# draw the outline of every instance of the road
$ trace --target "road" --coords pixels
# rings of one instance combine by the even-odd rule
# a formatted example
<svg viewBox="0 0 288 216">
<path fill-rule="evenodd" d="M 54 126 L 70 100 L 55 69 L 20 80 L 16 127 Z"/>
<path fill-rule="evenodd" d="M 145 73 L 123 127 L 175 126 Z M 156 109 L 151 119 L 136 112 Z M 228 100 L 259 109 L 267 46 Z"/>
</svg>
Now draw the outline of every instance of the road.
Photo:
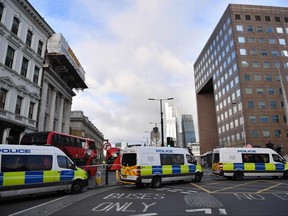
<svg viewBox="0 0 288 216">
<path fill-rule="evenodd" d="M 196 183 L 190 182 L 172 183 L 166 184 L 161 187 L 156 189 L 147 187 L 139 188 L 132 185 L 113 184 L 88 190 L 78 195 L 67 195 L 63 196 L 52 194 L 35 198 L 13 199 L 0 204 L 0 209 L 1 215 L 93 215 L 137 215 L 142 216 L 165 215 L 259 215 L 263 216 L 268 215 L 287 215 L 288 193 L 288 181 L 283 179 L 261 178 L 251 178 L 240 181 L 233 181 L 218 177 L 211 176 L 209 172 L 205 172 L 202 182 Z"/>
</svg>

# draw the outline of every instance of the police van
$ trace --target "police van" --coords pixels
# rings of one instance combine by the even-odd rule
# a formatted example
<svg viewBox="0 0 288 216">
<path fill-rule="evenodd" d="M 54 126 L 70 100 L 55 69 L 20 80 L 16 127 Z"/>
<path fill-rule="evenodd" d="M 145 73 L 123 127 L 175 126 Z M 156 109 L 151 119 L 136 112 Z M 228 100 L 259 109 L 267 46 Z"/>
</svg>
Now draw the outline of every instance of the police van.
<svg viewBox="0 0 288 216">
<path fill-rule="evenodd" d="M 197 161 L 192 154 L 191 155 L 187 149 L 180 148 L 166 147 L 157 147 L 135 146 L 127 146 L 123 151 L 121 163 L 121 173 L 120 178 L 122 182 L 134 183 L 138 186 L 145 185 L 150 185 L 155 188 L 159 187 L 162 183 L 170 181 L 187 180 L 193 180 L 197 182 L 201 181 L 203 174 L 201 165 L 197 164 Z"/>
<path fill-rule="evenodd" d="M 274 178 L 283 177 L 284 179 L 288 179 L 288 164 L 286 160 L 281 156 L 273 150 L 269 148 L 218 148 L 213 150 L 212 159 L 212 173 L 215 175 L 223 176 L 229 179 L 242 180 L 244 176 L 268 177 L 271 176 Z"/>
<path fill-rule="evenodd" d="M 29 194 L 33 194 L 56 191 L 69 191 L 73 193 L 80 193 L 88 184 L 87 172 L 75 166 L 73 162 L 58 148 L 51 146 L 33 146 L 0 144 L 0 197 L 4 197 Z"/>
</svg>

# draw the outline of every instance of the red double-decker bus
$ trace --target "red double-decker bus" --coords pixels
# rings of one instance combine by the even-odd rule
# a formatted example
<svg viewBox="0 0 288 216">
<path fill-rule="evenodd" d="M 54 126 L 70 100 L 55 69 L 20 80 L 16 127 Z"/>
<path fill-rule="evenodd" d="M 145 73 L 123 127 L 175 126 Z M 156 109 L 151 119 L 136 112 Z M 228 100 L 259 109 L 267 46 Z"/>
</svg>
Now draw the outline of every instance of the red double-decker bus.
<svg viewBox="0 0 288 216">
<path fill-rule="evenodd" d="M 25 134 L 22 138 L 20 144 L 25 145 L 51 145 L 59 148 L 71 158 L 78 167 L 83 168 L 87 172 L 89 176 L 95 176 L 97 171 L 97 157 L 97 153 L 96 144 L 94 140 L 88 138 L 80 137 L 68 134 L 61 133 L 52 131 L 46 132 L 38 132 Z"/>
<path fill-rule="evenodd" d="M 107 149 L 106 156 L 106 162 L 108 166 L 109 164 L 109 170 L 120 170 L 121 166 L 120 164 L 121 154 L 121 149 L 117 147 L 109 147 L 111 148 Z"/>
</svg>

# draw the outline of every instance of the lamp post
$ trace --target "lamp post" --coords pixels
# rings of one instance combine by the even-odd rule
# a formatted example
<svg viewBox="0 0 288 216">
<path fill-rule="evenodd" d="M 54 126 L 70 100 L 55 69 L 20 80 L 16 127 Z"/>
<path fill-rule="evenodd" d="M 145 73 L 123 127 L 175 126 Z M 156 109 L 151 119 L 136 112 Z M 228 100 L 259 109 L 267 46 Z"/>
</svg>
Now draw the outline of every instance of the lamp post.
<svg viewBox="0 0 288 216">
<path fill-rule="evenodd" d="M 173 100 L 174 98 L 156 99 L 154 98 L 148 98 L 148 100 L 153 100 L 160 101 L 160 107 L 161 123 L 161 146 L 164 147 L 164 135 L 163 120 L 163 116 L 162 105 L 162 101 L 165 100 Z"/>
<path fill-rule="evenodd" d="M 242 102 L 241 104 L 241 113 L 240 111 L 242 122 L 241 121 L 242 125 L 242 129 L 243 133 L 244 146 L 246 147 L 247 146 L 246 137 L 245 128 L 244 124 L 243 109 Z M 239 103 L 235 102 L 232 102 L 232 105 L 236 105 Z"/>
</svg>

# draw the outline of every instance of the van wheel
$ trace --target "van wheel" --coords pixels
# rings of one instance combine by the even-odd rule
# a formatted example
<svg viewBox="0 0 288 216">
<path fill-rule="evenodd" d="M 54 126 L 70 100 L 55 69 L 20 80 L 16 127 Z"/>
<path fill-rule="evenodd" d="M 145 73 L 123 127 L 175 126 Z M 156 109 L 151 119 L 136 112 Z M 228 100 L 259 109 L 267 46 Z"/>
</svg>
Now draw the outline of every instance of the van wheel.
<svg viewBox="0 0 288 216">
<path fill-rule="evenodd" d="M 81 193 L 83 189 L 83 185 L 81 181 L 76 181 L 72 184 L 71 188 L 71 192 L 74 194 L 78 194 Z"/>
<path fill-rule="evenodd" d="M 243 179 L 243 173 L 239 171 L 238 171 L 234 173 L 233 178 L 234 180 L 238 181 L 242 181 Z"/>
<path fill-rule="evenodd" d="M 194 177 L 194 182 L 200 182 L 201 180 L 201 174 L 198 172 L 197 172 Z"/>
<path fill-rule="evenodd" d="M 151 185 L 153 188 L 157 188 L 160 187 L 161 183 L 161 178 L 158 176 L 154 176 L 156 177 L 153 177 Z"/>
<path fill-rule="evenodd" d="M 288 170 L 286 170 L 283 175 L 284 180 L 285 179 L 288 179 Z"/>
</svg>

